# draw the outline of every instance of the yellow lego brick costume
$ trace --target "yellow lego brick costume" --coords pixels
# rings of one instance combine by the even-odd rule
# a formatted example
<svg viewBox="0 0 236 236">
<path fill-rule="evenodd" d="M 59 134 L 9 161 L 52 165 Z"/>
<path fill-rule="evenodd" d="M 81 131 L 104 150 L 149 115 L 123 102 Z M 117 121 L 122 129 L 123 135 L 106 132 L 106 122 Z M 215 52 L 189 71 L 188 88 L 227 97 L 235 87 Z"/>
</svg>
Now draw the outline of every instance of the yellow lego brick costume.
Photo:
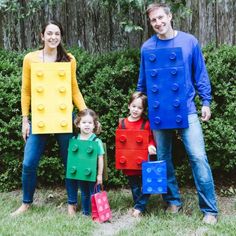
<svg viewBox="0 0 236 236">
<path fill-rule="evenodd" d="M 70 107 L 70 100 L 73 100 L 74 105 L 80 110 L 82 110 L 86 108 L 84 101 L 79 89 L 76 78 L 76 62 L 74 57 L 70 54 L 68 54 L 72 61 L 68 62 L 42 63 L 39 55 L 40 51 L 39 50 L 27 54 L 24 59 L 23 65 L 22 80 L 21 103 L 23 116 L 29 116 L 30 108 L 32 101 L 31 99 L 34 98 L 32 106 L 37 107 L 37 115 L 41 116 L 45 109 L 45 106 L 50 106 L 53 100 L 57 102 L 57 106 L 59 107 L 59 112 L 55 112 L 54 114 L 48 114 L 43 118 L 47 118 L 48 124 L 49 129 L 43 129 L 44 123 L 36 119 L 37 123 L 35 124 L 36 128 L 34 130 L 34 123 L 33 126 L 33 132 L 38 133 L 55 133 L 72 132 L 72 128 L 70 124 L 68 126 L 68 113 L 71 118 L 72 103 Z M 50 84 L 45 86 L 53 89 L 58 91 L 58 95 L 48 93 L 46 99 L 41 100 L 40 95 L 44 88 L 39 84 L 34 84 L 31 91 L 32 82 L 31 84 L 33 78 L 40 82 L 40 79 L 44 74 L 46 78 L 47 76 L 46 81 L 51 82 Z M 60 121 L 57 121 L 61 124 L 58 126 L 52 126 L 55 121 L 55 117 L 59 117 Z M 70 82 L 71 86 L 63 82 L 63 78 Z M 65 112 L 67 110 L 67 116 L 61 117 L 61 113 Z M 64 101 L 60 97 L 66 97 Z M 40 125 L 42 130 L 40 132 Z M 67 94 L 67 98 L 65 95 L 62 94 Z M 60 74 L 60 68 L 62 69 Z"/>
</svg>

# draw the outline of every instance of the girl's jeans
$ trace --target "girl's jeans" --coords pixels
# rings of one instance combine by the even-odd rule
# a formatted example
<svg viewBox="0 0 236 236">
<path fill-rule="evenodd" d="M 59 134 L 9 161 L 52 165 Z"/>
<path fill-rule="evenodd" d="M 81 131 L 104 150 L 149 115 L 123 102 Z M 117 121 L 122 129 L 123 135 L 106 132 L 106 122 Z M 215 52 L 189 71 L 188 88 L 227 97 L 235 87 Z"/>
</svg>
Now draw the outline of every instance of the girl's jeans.
<svg viewBox="0 0 236 236">
<path fill-rule="evenodd" d="M 96 182 L 84 181 L 79 181 L 79 184 L 81 192 L 81 197 L 82 213 L 85 215 L 90 215 L 91 211 L 91 197 L 94 192 L 95 194 L 95 188 Z M 100 191 L 100 185 L 98 185 L 96 190 L 99 191 Z"/>
<path fill-rule="evenodd" d="M 24 153 L 23 168 L 22 174 L 23 194 L 23 203 L 33 203 L 33 196 L 35 191 L 36 185 L 36 179 L 37 175 L 36 174 L 40 159 L 45 149 L 46 143 L 49 137 L 49 134 L 33 134 L 31 133 L 26 142 Z M 62 156 L 63 163 L 66 169 L 69 140 L 73 134 L 71 133 L 67 133 L 63 134 L 55 134 L 55 136 L 59 145 L 60 153 L 61 158 Z M 68 204 L 71 200 L 69 197 L 71 195 L 70 192 L 75 188 L 72 186 L 75 180 L 66 179 L 66 186 L 68 197 Z"/>
<path fill-rule="evenodd" d="M 205 150 L 203 135 L 200 123 L 197 114 L 192 114 L 188 116 L 189 124 L 189 128 L 178 130 L 184 144 L 186 151 L 189 157 L 191 167 L 197 191 L 198 192 L 199 204 L 201 211 L 205 214 L 217 215 L 218 211 L 217 207 L 216 198 L 213 179 L 211 169 L 208 162 Z M 179 190 L 175 176 L 175 172 L 172 160 L 172 138 L 173 130 L 155 130 L 153 131 L 157 146 L 157 154 L 159 160 L 166 160 L 167 164 L 167 194 L 163 194 L 163 199 L 170 205 L 175 205 L 179 206 L 182 205 L 180 198 Z"/>
<path fill-rule="evenodd" d="M 142 191 L 142 187 L 141 189 L 142 183 L 142 177 L 140 176 L 134 175 L 136 176 L 127 176 L 128 178 L 129 183 L 132 193 L 133 199 L 135 204 L 134 208 L 142 212 L 144 212 L 146 208 L 147 203 L 150 196 L 150 194 L 143 194 Z"/>
</svg>

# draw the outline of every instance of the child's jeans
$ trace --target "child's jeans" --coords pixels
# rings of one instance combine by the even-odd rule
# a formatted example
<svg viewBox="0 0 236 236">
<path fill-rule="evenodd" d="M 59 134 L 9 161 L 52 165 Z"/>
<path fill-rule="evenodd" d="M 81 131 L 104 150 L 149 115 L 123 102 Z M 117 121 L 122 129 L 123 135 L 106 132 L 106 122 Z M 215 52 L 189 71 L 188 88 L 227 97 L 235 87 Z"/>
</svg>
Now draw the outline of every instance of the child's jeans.
<svg viewBox="0 0 236 236">
<path fill-rule="evenodd" d="M 90 215 L 91 211 L 91 195 L 95 193 L 95 188 L 96 182 L 84 181 L 79 181 L 79 184 L 81 192 L 81 197 L 82 213 L 85 215 Z M 100 185 L 98 185 L 96 189 L 98 191 L 100 191 Z"/>
<path fill-rule="evenodd" d="M 143 194 L 142 191 L 142 177 L 140 176 L 134 175 L 136 176 L 127 176 L 128 178 L 129 183 L 132 193 L 133 199 L 135 204 L 134 208 L 142 212 L 144 212 L 146 208 L 147 203 L 150 196 L 150 194 Z"/>
</svg>

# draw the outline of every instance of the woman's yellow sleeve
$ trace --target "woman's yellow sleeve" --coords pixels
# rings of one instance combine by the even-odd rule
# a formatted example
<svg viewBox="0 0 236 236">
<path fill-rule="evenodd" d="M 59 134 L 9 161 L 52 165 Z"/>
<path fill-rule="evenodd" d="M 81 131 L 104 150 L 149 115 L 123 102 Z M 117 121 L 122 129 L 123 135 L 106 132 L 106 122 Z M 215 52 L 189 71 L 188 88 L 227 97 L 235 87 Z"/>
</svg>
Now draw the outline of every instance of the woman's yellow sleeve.
<svg viewBox="0 0 236 236">
<path fill-rule="evenodd" d="M 31 76 L 30 60 L 30 56 L 27 54 L 24 58 L 23 63 L 22 74 L 22 78 L 21 95 L 21 105 L 22 115 L 24 116 L 28 116 L 29 114 L 31 99 L 31 80 L 30 76 Z"/>
<path fill-rule="evenodd" d="M 76 62 L 75 58 L 71 55 L 70 54 L 71 60 L 72 71 L 71 69 L 72 77 L 72 97 L 74 105 L 81 111 L 87 108 L 85 104 L 84 99 L 79 89 L 76 77 Z"/>
</svg>

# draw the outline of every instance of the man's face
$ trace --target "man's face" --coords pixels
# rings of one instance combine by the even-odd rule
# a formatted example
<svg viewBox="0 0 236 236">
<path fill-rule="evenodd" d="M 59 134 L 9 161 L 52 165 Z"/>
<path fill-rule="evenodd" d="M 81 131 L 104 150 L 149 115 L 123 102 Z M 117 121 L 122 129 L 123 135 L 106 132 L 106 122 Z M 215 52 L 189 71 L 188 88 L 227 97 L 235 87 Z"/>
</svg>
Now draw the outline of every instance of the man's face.
<svg viewBox="0 0 236 236">
<path fill-rule="evenodd" d="M 163 8 L 157 8 L 150 12 L 149 15 L 150 23 L 155 32 L 158 34 L 159 38 L 166 39 L 164 38 L 168 38 L 174 35 L 171 35 L 173 32 L 171 24 L 172 14 L 166 14 Z"/>
</svg>

